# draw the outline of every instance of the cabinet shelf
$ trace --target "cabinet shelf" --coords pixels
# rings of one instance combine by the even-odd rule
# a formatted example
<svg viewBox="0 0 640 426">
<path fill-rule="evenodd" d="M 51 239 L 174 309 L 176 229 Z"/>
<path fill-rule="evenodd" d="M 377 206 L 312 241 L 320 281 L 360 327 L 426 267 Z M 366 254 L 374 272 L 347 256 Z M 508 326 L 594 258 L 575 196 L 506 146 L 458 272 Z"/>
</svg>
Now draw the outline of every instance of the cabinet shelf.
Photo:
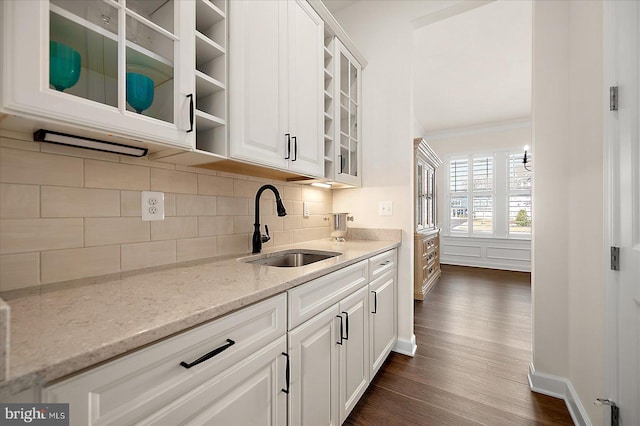
<svg viewBox="0 0 640 426">
<path fill-rule="evenodd" d="M 326 79 L 333 79 L 333 76 L 331 72 L 325 68 L 324 70 L 325 78 Z"/>
<path fill-rule="evenodd" d="M 51 3 L 50 31 L 58 37 L 73 41 L 72 47 L 81 52 L 103 50 L 117 52 L 118 36 L 104 28 L 90 22 L 70 12 Z M 127 66 L 143 72 L 153 79 L 156 87 L 169 79 L 173 78 L 173 62 L 169 59 L 127 40 Z M 118 72 L 116 64 L 106 64 L 88 60 L 84 64 L 86 68 L 112 78 L 117 78 Z M 102 37 L 83 37 L 84 30 L 88 30 Z M 100 46 L 94 45 L 99 42 Z"/>
<path fill-rule="evenodd" d="M 220 45 L 201 33 L 196 30 L 196 63 L 197 67 L 208 63 L 226 53 L 226 50 Z"/>
<path fill-rule="evenodd" d="M 196 121 L 196 125 L 198 132 L 211 129 L 222 126 L 226 126 L 226 121 L 220 118 L 207 113 L 196 109 L 195 112 Z"/>
<path fill-rule="evenodd" d="M 196 27 L 200 29 L 201 28 L 209 28 L 214 25 L 226 18 L 226 14 L 220 9 L 212 3 L 207 0 L 198 0 L 196 3 Z"/>
<path fill-rule="evenodd" d="M 330 142 L 331 142 L 335 139 L 329 135 L 325 134 L 324 137 L 325 141 Z"/>
<path fill-rule="evenodd" d="M 205 97 L 209 95 L 226 89 L 226 87 L 223 83 L 204 73 L 198 70 L 195 70 L 196 82 L 196 92 L 198 97 Z"/>
<path fill-rule="evenodd" d="M 324 46 L 324 52 L 326 57 L 333 57 L 333 54 L 330 49 L 326 46 Z"/>
<path fill-rule="evenodd" d="M 325 119 L 332 120 L 333 120 L 333 118 L 329 113 L 325 112 L 324 115 Z"/>
<path fill-rule="evenodd" d="M 329 100 L 333 100 L 333 96 L 327 91 L 325 89 L 324 94 L 325 98 Z"/>
</svg>

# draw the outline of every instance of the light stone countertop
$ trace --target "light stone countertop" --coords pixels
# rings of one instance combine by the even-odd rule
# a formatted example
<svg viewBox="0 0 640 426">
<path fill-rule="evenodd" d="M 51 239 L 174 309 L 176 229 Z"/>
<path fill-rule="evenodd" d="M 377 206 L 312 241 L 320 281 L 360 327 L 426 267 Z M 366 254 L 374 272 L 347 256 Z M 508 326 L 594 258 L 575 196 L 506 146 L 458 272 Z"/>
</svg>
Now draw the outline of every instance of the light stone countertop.
<svg viewBox="0 0 640 426">
<path fill-rule="evenodd" d="M 10 367 L 7 380 L 0 384 L 0 395 L 13 394 L 32 386 L 40 386 L 238 309 L 282 292 L 295 286 L 398 246 L 400 242 L 400 232 L 384 234 L 389 240 L 358 240 L 338 243 L 327 239 L 277 247 L 262 253 L 298 248 L 339 251 L 342 255 L 301 267 L 281 268 L 244 263 L 237 260 L 238 256 L 192 262 L 41 287 L 29 293 L 15 295 L 8 292 L 2 295 L 9 306 L 11 314 L 9 352 Z"/>
</svg>

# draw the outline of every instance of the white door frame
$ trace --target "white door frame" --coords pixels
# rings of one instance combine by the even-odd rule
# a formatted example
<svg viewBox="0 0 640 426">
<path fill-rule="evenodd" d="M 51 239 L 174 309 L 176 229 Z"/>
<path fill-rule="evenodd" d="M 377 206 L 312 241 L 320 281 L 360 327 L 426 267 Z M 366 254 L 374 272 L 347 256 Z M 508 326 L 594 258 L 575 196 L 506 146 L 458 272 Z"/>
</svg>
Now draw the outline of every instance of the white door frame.
<svg viewBox="0 0 640 426">
<path fill-rule="evenodd" d="M 603 194 L 604 198 L 603 225 L 603 263 L 605 267 L 603 273 L 604 288 L 603 293 L 605 313 L 603 358 L 604 362 L 604 398 L 608 398 L 614 401 L 619 401 L 618 388 L 618 312 L 618 299 L 617 272 L 610 270 L 610 247 L 616 245 L 616 237 L 619 233 L 619 224 L 615 219 L 619 217 L 619 195 L 616 184 L 616 167 L 619 156 L 619 145 L 615 142 L 619 136 L 619 130 L 609 108 L 609 102 L 603 102 L 604 125 L 603 144 Z M 617 77 L 617 67 L 615 51 L 617 41 L 616 36 L 616 24 L 614 2 L 603 1 L 603 77 L 603 100 L 609 100 L 609 87 L 618 84 Z M 604 425 L 609 426 L 610 422 L 609 410 L 605 408 Z"/>
</svg>

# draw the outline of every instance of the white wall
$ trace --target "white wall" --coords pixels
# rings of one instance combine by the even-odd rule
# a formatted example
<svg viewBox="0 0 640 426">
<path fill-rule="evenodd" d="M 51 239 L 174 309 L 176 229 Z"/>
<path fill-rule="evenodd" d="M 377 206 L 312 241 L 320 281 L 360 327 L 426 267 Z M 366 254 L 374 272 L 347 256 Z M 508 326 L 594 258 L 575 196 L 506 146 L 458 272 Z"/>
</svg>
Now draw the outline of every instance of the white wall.
<svg viewBox="0 0 640 426">
<path fill-rule="evenodd" d="M 410 21 L 425 14 L 430 10 L 445 6 L 447 2 L 384 1 L 368 2 L 358 2 L 336 14 L 337 19 L 369 62 L 363 74 L 363 188 L 340 190 L 334 190 L 333 206 L 335 210 L 351 212 L 355 218 L 353 227 L 401 228 L 403 242 L 399 249 L 398 330 L 400 347 L 413 341 L 413 195 L 413 139 L 420 128 L 414 124 L 412 93 L 412 28 Z M 378 201 L 393 201 L 393 216 L 378 216 Z"/>
<path fill-rule="evenodd" d="M 533 134 L 535 157 L 534 173 L 533 288 L 534 343 L 533 362 L 537 371 L 564 377 L 570 380 L 592 423 L 603 424 L 603 410 L 590 403 L 603 393 L 604 310 L 603 303 L 603 187 L 603 100 L 602 2 L 534 2 Z"/>
</svg>

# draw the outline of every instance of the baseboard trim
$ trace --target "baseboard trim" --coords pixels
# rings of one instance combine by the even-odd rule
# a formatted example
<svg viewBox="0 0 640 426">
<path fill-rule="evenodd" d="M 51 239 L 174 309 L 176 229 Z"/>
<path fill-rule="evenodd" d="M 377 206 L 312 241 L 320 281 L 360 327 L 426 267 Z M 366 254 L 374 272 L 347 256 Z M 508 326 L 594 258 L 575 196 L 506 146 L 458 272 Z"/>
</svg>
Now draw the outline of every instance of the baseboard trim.
<svg viewBox="0 0 640 426">
<path fill-rule="evenodd" d="M 575 425 L 593 426 L 571 382 L 567 379 L 562 377 L 536 371 L 532 362 L 529 367 L 529 372 L 528 377 L 530 389 L 535 392 L 564 400 L 573 421 Z"/>
<path fill-rule="evenodd" d="M 416 339 L 415 335 L 412 335 L 411 340 L 398 339 L 392 350 L 394 352 L 414 357 L 417 349 Z"/>
</svg>

